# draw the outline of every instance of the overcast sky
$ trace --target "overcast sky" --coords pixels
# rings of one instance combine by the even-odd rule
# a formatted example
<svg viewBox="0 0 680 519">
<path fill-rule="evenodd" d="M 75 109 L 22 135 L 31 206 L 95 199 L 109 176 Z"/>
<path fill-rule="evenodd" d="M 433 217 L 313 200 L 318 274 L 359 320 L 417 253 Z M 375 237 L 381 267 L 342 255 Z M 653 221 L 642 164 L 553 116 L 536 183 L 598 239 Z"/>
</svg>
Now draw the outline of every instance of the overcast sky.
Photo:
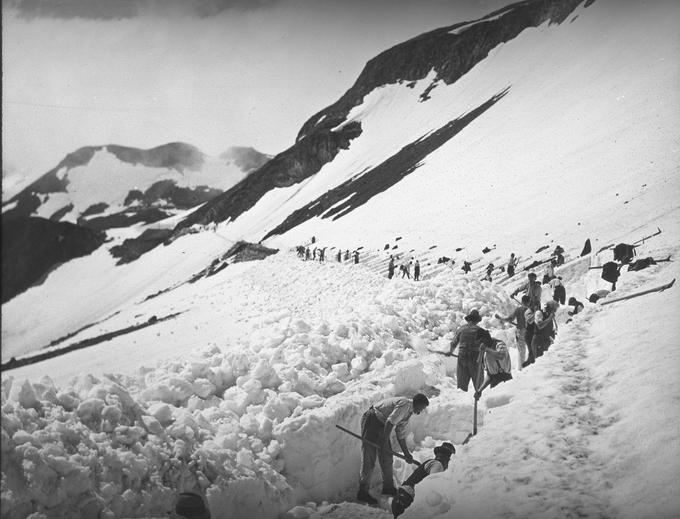
<svg viewBox="0 0 680 519">
<path fill-rule="evenodd" d="M 112 143 L 145 148 L 173 141 L 190 142 L 208 154 L 219 154 L 231 145 L 246 145 L 274 155 L 291 145 L 302 123 L 312 114 L 335 101 L 354 82 L 367 60 L 385 49 L 427 30 L 480 17 L 511 2 L 508 0 L 94 0 L 3 0 L 3 94 L 2 98 L 3 190 L 12 190 L 19 178 L 35 178 L 56 165 L 66 154 L 82 146 Z"/>
</svg>

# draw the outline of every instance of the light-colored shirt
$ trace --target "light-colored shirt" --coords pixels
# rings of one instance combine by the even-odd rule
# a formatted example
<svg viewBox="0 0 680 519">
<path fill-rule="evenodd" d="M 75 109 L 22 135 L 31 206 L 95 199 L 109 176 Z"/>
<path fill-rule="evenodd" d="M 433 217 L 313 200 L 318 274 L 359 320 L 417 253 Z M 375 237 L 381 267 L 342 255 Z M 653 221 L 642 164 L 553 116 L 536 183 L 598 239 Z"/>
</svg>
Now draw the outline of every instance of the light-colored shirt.
<svg viewBox="0 0 680 519">
<path fill-rule="evenodd" d="M 394 425 L 396 437 L 404 440 L 406 436 L 406 427 L 410 418 L 413 413 L 413 407 L 411 399 L 404 397 L 392 397 L 380 401 L 373 405 L 374 410 L 377 417 L 381 422 L 385 423 L 389 422 Z"/>
<path fill-rule="evenodd" d="M 484 359 L 487 372 L 491 375 L 501 373 L 511 373 L 511 359 L 507 347 L 504 342 L 498 342 L 496 346 L 496 352 L 502 354 L 502 356 L 496 355 L 488 355 L 488 349 Z"/>
<path fill-rule="evenodd" d="M 444 468 L 442 464 L 439 460 L 435 459 L 429 461 L 425 463 L 425 469 L 426 471 L 429 475 L 442 472 L 444 471 Z"/>
</svg>

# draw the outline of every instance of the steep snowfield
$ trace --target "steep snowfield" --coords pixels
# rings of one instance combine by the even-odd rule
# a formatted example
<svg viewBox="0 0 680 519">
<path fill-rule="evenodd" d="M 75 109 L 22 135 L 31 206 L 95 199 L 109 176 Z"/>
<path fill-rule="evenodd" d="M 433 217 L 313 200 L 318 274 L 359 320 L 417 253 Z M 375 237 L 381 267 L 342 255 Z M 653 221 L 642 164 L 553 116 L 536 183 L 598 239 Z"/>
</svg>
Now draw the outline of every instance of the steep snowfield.
<svg viewBox="0 0 680 519">
<path fill-rule="evenodd" d="M 294 517 L 375 517 L 378 511 L 349 504 L 322 504 L 352 498 L 358 467 L 358 442 L 333 428 L 337 422 L 357 431 L 361 412 L 371 402 L 385 396 L 425 391 L 433 397 L 428 413 L 413 420 L 409 440 L 423 460 L 437 441 L 448 439 L 459 445 L 471 428 L 471 396 L 455 389 L 455 362 L 429 351 L 443 351 L 466 311 L 475 306 L 487 316 L 513 307 L 503 287 L 454 271 L 417 283 L 401 279 L 389 281 L 360 265 L 300 261 L 288 252 L 255 263 L 231 266 L 216 275 L 166 293 L 138 306 L 143 317 L 170 304 L 187 312 L 178 318 L 103 344 L 9 372 L 3 375 L 3 446 L 4 502 L 11 518 L 37 508 L 56 518 L 83 508 L 87 500 L 111 517 L 159 516 L 176 488 L 205 489 L 215 517 L 275 517 L 297 504 Z M 679 467 L 676 429 L 662 427 L 680 392 L 658 382 L 679 376 L 675 350 L 677 295 L 676 289 L 608 306 L 591 305 L 569 325 L 562 309 L 558 341 L 538 364 L 514 374 L 516 379 L 488 392 L 481 401 L 480 434 L 460 450 L 450 470 L 419 485 L 415 504 L 405 517 L 579 516 L 670 517 L 680 504 L 675 494 L 668 492 Z M 666 281 L 679 274 L 675 263 L 665 263 L 638 273 L 623 273 L 616 296 Z M 640 256 L 678 254 L 680 213 L 658 222 L 666 231 L 638 250 Z M 569 282 L 568 293 L 582 299 L 598 272 L 587 269 L 594 257 L 570 262 L 558 272 Z M 512 329 L 486 317 L 482 323 L 511 345 L 513 361 L 517 365 Z M 395 472 L 401 481 L 408 471 L 399 461 Z M 23 461 L 25 484 L 16 472 Z"/>
<path fill-rule="evenodd" d="M 535 249 L 545 231 L 564 241 L 582 242 L 586 235 L 602 236 L 610 228 L 609 219 L 615 214 L 623 229 L 631 229 L 654 207 L 658 214 L 678 206 L 676 200 L 665 206 L 665 193 L 679 190 L 678 171 L 680 102 L 677 95 L 680 40 L 673 20 L 680 14 L 678 3 L 640 3 L 599 0 L 586 8 L 579 8 L 569 22 L 526 30 L 514 39 L 494 49 L 489 56 L 453 85 L 438 84 L 424 103 L 418 98 L 433 80 L 433 74 L 411 88 L 406 84 L 387 85 L 372 92 L 352 111 L 347 121 L 361 121 L 363 133 L 311 178 L 292 187 L 272 190 L 249 212 L 236 219 L 225 232 L 257 240 L 281 223 L 290 213 L 353 176 L 364 174 L 406 145 L 470 111 L 507 88 L 507 94 L 451 140 L 429 155 L 411 175 L 338 220 L 314 218 L 280 237 L 282 243 L 304 242 L 311 234 L 343 247 L 389 243 L 395 236 L 410 236 L 414 246 L 482 247 L 495 242 L 505 250 L 527 242 Z"/>
<path fill-rule="evenodd" d="M 432 398 L 428 412 L 412 420 L 408 441 L 422 461 L 442 439 L 455 442 L 458 452 L 448 470 L 421 483 L 405 518 L 554 517 L 677 517 L 680 511 L 676 477 L 680 470 L 678 415 L 680 360 L 677 352 L 679 288 L 605 306 L 587 304 L 587 295 L 604 286 L 599 270 L 587 270 L 611 259 L 611 250 L 596 254 L 601 245 L 635 241 L 659 228 L 664 232 L 641 245 L 637 255 L 660 258 L 680 253 L 678 65 L 677 4 L 597 1 L 561 25 L 532 28 L 499 48 L 455 84 L 434 87 L 427 102 L 417 100 L 433 77 L 414 86 L 390 85 L 370 93 L 348 118 L 362 122 L 363 133 L 315 176 L 292 187 L 271 191 L 250 211 L 233 221 L 183 237 L 118 267 L 105 249 L 141 232 L 143 226 L 109 233 L 115 240 L 93 254 L 58 267 L 42 283 L 2 306 L 3 358 L 34 354 L 53 340 L 74 334 L 51 347 L 58 349 L 157 318 L 151 326 L 45 361 L 2 373 L 2 517 L 24 517 L 35 511 L 50 517 L 161 517 L 179 488 L 205 492 L 214 517 L 358 518 L 391 517 L 388 513 L 347 502 L 356 492 L 360 444 L 334 427 L 338 423 L 357 431 L 362 410 L 380 397 L 424 391 Z M 514 368 L 518 360 L 512 328 L 489 316 L 512 309 L 509 293 L 523 281 L 524 271 L 509 281 L 499 274 L 493 283 L 479 281 L 486 262 L 503 263 L 511 250 L 523 258 L 522 265 L 549 255 L 535 249 L 560 243 L 571 258 L 559 271 L 570 295 L 586 303 L 586 310 L 567 325 L 565 307 L 560 310 L 557 342 L 533 367 L 513 373 L 515 379 L 484 393 L 479 410 L 480 433 L 466 446 L 460 445 L 472 426 L 472 396 L 455 389 L 455 360 L 440 355 L 471 307 L 485 315 L 482 325 L 509 343 Z M 314 219 L 269 242 L 283 251 L 262 261 L 232 265 L 212 276 L 185 283 L 241 238 L 261 238 L 297 208 L 393 155 L 407 144 L 471 110 L 507 88 L 507 94 L 395 186 L 338 220 Z M 374 252 L 388 243 L 404 254 L 442 255 L 481 260 L 467 277 L 457 267 L 429 277 L 436 267 L 423 262 L 424 281 L 388 280 L 378 267 L 336 263 L 330 248 L 325 263 L 299 261 L 288 249 L 314 235 L 325 245 Z M 677 260 L 637 272 L 623 272 L 615 296 L 666 283 L 680 274 Z M 593 254 L 578 259 L 585 238 L 592 239 Z M 397 459 L 394 473 L 401 482 L 410 470 Z M 492 254 L 482 255 L 481 247 L 497 244 Z"/>
</svg>

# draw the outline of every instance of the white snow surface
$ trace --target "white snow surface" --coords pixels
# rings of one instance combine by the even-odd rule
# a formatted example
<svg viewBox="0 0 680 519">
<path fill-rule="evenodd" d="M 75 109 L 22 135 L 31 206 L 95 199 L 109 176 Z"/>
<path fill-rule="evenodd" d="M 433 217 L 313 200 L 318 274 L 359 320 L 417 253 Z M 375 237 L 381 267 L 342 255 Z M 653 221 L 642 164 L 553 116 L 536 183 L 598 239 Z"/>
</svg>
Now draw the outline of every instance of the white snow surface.
<svg viewBox="0 0 680 519">
<path fill-rule="evenodd" d="M 427 412 L 410 420 L 408 442 L 419 460 L 427 459 L 438 442 L 453 441 L 458 451 L 447 471 L 423 480 L 404 518 L 678 517 L 680 510 L 677 478 L 680 468 L 678 332 L 679 287 L 604 306 L 586 302 L 593 290 L 610 287 L 592 267 L 611 260 L 611 250 L 596 254 L 601 245 L 636 241 L 660 228 L 664 231 L 638 248 L 638 257 L 676 257 L 680 251 L 678 63 L 677 3 L 621 3 L 598 0 L 571 22 L 528 30 L 502 46 L 452 86 L 439 85 L 424 104 L 417 98 L 435 77 L 432 73 L 413 89 L 391 84 L 369 94 L 347 119 L 361 120 L 364 133 L 315 176 L 298 185 L 270 192 L 250 211 L 233 221 L 186 235 L 128 265 L 116 266 L 106 249 L 144 230 L 141 226 L 108 233 L 115 239 L 91 255 L 63 264 L 37 285 L 2 306 L 2 358 L 36 355 L 53 340 L 74 334 L 50 347 L 55 350 L 173 313 L 173 318 L 55 358 L 2 373 L 2 517 L 164 517 L 177 491 L 190 488 L 206 495 L 214 518 L 391 518 L 387 512 L 350 503 L 358 486 L 359 442 L 334 428 L 338 423 L 358 432 L 361 413 L 380 397 L 426 392 L 432 399 Z M 186 283 L 240 238 L 259 238 L 294 210 L 347 179 L 388 158 L 406 144 L 466 112 L 510 85 L 509 94 L 394 187 L 337 221 L 315 219 L 270 242 L 282 251 L 262 261 L 230 265 L 215 275 Z M 560 308 L 557 341 L 535 365 L 518 371 L 514 329 L 491 316 L 514 308 L 508 294 L 524 280 L 522 265 L 545 256 L 535 249 L 560 243 L 571 259 L 557 270 L 571 295 L 585 303 L 587 309 L 567 324 L 566 308 Z M 466 446 L 460 445 L 472 426 L 472 395 L 455 389 L 455 360 L 440 355 L 471 308 L 485 315 L 482 325 L 510 345 L 514 379 L 484 393 L 479 406 L 479 434 Z M 423 281 L 386 280 L 383 264 L 337 264 L 329 247 L 325 263 L 299 261 L 288 249 L 314 235 L 325 245 L 372 252 L 398 242 L 400 252 L 422 258 Z M 612 298 L 668 282 L 680 274 L 677 261 L 623 274 Z M 479 281 L 486 262 L 503 263 L 511 251 L 523 258 L 514 280 Z M 430 264 L 440 255 L 479 261 L 470 275 Z M 395 459 L 395 477 L 401 482 L 411 470 Z M 578 258 L 584 239 L 592 240 L 593 254 Z M 481 255 L 481 247 L 495 245 L 493 254 Z M 377 467 L 373 493 L 381 489 Z"/>
<path fill-rule="evenodd" d="M 206 156 L 203 164 L 195 171 L 188 169 L 181 171 L 173 168 L 161 167 L 150 167 L 139 164 L 131 164 L 120 160 L 105 147 L 96 152 L 87 164 L 69 169 L 63 168 L 56 174 L 61 178 L 65 177 L 68 182 L 65 193 L 51 193 L 48 199 L 39 206 L 35 214 L 48 219 L 58 210 L 72 203 L 75 208 L 61 220 L 76 222 L 80 214 L 94 204 L 105 203 L 110 207 L 95 216 L 111 214 L 125 210 L 128 206 L 124 202 L 130 191 L 135 189 L 144 192 L 156 182 L 167 180 L 173 181 L 178 187 L 191 187 L 204 186 L 225 191 L 232 187 L 247 176 L 248 172 L 242 170 L 232 160 Z"/>
</svg>

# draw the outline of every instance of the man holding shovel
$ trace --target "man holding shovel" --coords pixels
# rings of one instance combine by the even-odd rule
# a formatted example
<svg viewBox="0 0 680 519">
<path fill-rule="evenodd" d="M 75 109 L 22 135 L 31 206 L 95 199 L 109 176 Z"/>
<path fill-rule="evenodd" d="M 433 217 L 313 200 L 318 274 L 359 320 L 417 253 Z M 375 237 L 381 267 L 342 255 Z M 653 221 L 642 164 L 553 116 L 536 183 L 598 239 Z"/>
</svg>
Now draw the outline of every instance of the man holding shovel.
<svg viewBox="0 0 680 519">
<path fill-rule="evenodd" d="M 377 457 L 381 466 L 383 486 L 382 494 L 393 496 L 397 493 L 393 478 L 393 453 L 391 449 L 390 436 L 394 429 L 405 460 L 409 463 L 413 462 L 413 458 L 409 451 L 405 441 L 407 424 L 412 414 L 419 414 L 429 405 L 429 401 L 424 394 L 418 393 L 411 399 L 404 397 L 392 397 L 377 402 L 364 413 L 361 420 L 361 437 L 367 441 L 362 442 L 361 461 L 361 468 L 357 500 L 372 505 L 377 504 L 377 500 L 368 493 L 370 481 Z"/>
</svg>

